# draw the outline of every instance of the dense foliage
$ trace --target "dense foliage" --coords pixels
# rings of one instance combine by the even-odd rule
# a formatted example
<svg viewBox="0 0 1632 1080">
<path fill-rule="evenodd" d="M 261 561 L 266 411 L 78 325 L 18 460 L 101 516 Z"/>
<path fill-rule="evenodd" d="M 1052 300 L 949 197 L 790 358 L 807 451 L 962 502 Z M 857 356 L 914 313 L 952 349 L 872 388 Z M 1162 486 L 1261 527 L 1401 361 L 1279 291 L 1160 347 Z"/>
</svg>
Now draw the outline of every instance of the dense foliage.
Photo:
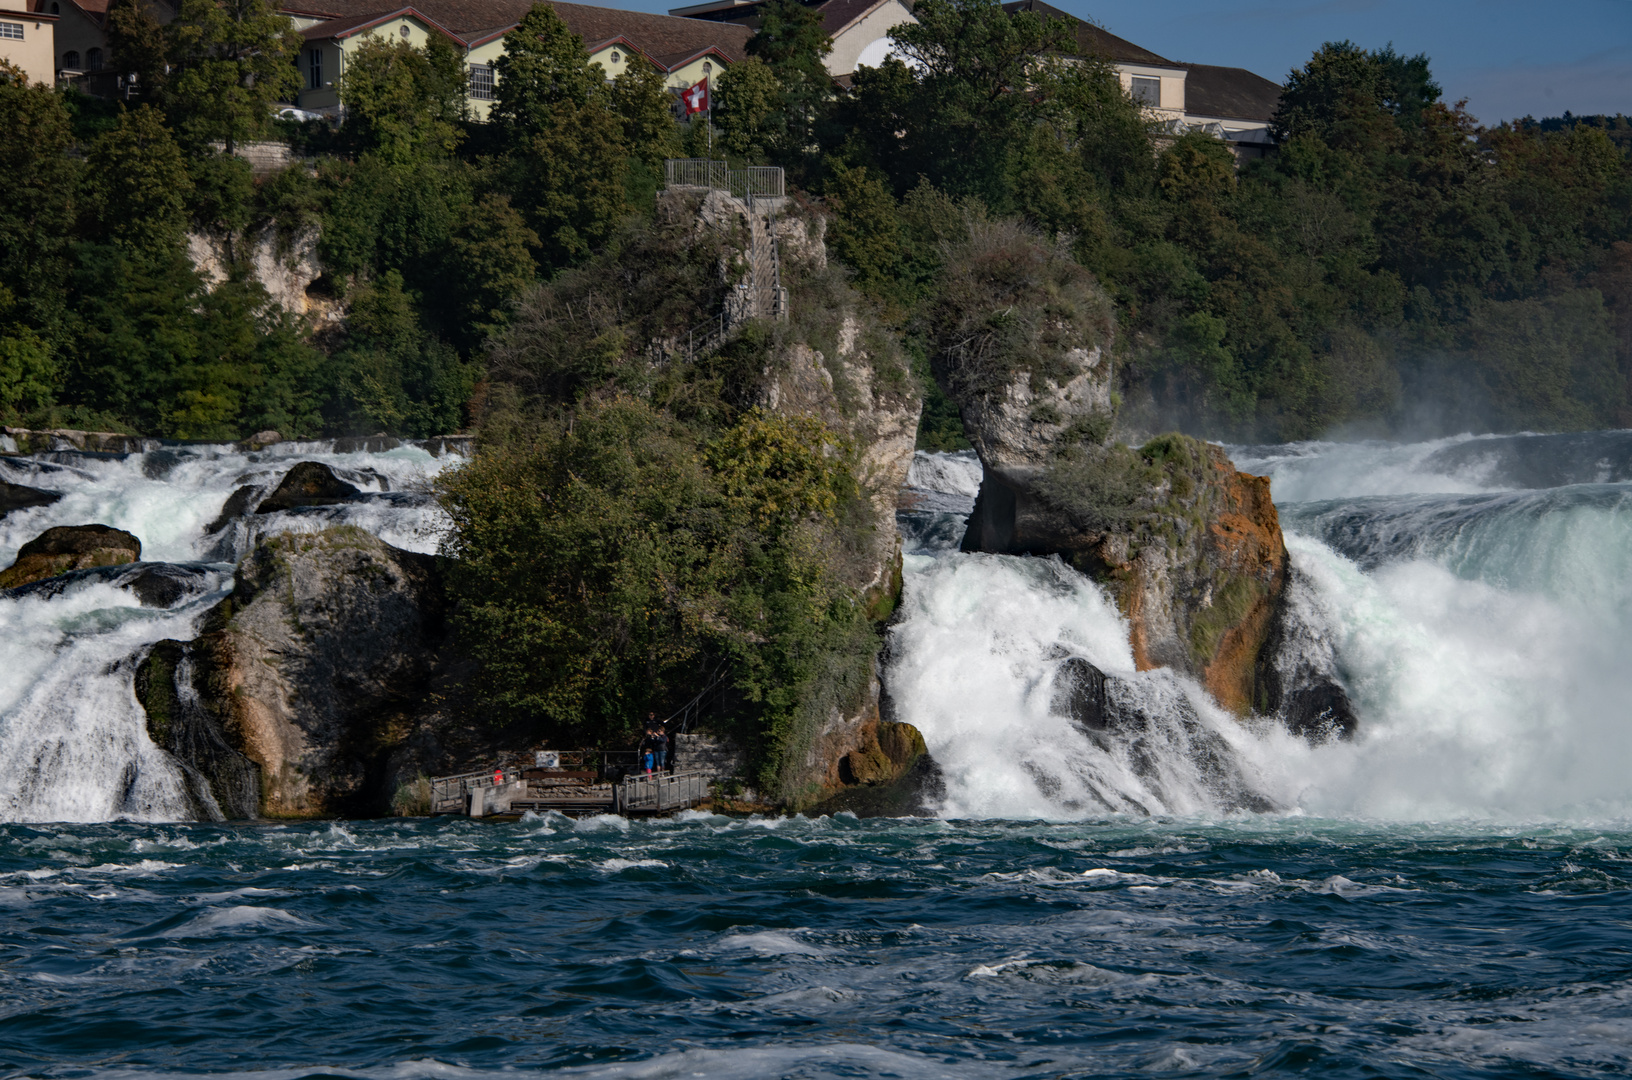
<svg viewBox="0 0 1632 1080">
<path fill-rule="evenodd" d="M 1070 26 L 987 0 L 922 0 L 892 35 L 897 56 L 840 90 L 826 77 L 820 15 L 794 0 L 772 0 L 744 60 L 718 78 L 713 145 L 735 164 L 781 164 L 834 264 L 791 273 L 792 322 L 752 324 L 721 350 L 679 364 L 666 346 L 724 308 L 743 241 L 654 200 L 664 157 L 705 152 L 708 129 L 674 122 L 662 74 L 637 64 L 610 81 L 549 7 L 535 7 L 507 39 L 489 123 L 471 117 L 460 54 L 434 34 L 427 49 L 367 37 L 347 51 L 343 124 L 273 120 L 273 106 L 292 91 L 299 36 L 267 0 L 189 0 L 164 24 L 146 0 L 112 0 L 107 19 L 115 69 L 138 74 L 139 99 L 117 104 L 0 77 L 0 422 L 125 430 L 181 438 L 477 430 L 483 453 L 446 482 L 459 627 L 482 668 L 486 707 L 562 740 L 616 740 L 646 711 L 694 703 L 759 746 L 762 782 L 775 793 L 811 731 L 864 694 L 887 602 L 863 595 L 874 515 L 844 423 L 861 408 L 925 396 L 920 446 L 967 446 L 945 386 L 966 401 L 1022 366 L 1047 379 L 1050 348 L 1112 343 L 1126 431 L 1171 427 L 1231 438 L 1302 438 L 1336 430 L 1586 428 L 1632 423 L 1632 168 L 1626 119 L 1569 117 L 1482 128 L 1462 103 L 1445 103 L 1425 58 L 1329 43 L 1285 80 L 1274 156 L 1242 164 L 1211 135 L 1164 127 L 1130 98 L 1107 59 L 1077 56 Z M 1049 475 L 1061 503 L 1112 516 L 1134 503 L 1128 477 L 1163 462 L 1107 445 L 1108 416 Z M 831 417 L 768 412 L 766 388 L 800 347 L 835 357 L 859 327 L 872 368 L 869 405 L 834 367 Z M 288 146 L 290 165 L 255 172 L 238 151 L 265 140 Z M 281 263 L 320 270 L 305 294 L 268 293 Z"/>
<path fill-rule="evenodd" d="M 422 436 L 464 428 L 480 395 L 485 344 L 527 288 L 602 248 L 627 215 L 649 210 L 657 172 L 680 145 L 659 72 L 637 69 L 609 83 L 549 7 L 540 7 L 511 35 L 492 124 L 474 124 L 469 114 L 462 56 L 435 34 L 426 49 L 370 37 L 350 49 L 339 90 L 348 108 L 342 126 L 274 120 L 274 106 L 295 90 L 299 33 L 267 0 L 187 0 L 174 20 L 162 25 L 148 0 L 114 0 L 108 20 L 114 70 L 135 72 L 141 99 L 119 105 L 26 83 L 9 68 L 0 79 L 1 180 L 12 195 L 0 212 L 0 419 L 6 423 L 122 430 L 180 438 L 232 438 L 270 427 L 292 436 L 385 432 Z M 294 161 L 284 169 L 256 173 L 236 150 L 250 141 L 286 142 Z M 322 273 L 305 293 L 269 294 L 279 264 L 314 264 Z"/>
<path fill-rule="evenodd" d="M 695 233 L 696 209 L 665 202 L 652 222 L 620 229 L 600 255 L 525 298 L 492 346 L 493 395 L 486 410 L 481 455 L 444 482 L 443 497 L 455 524 L 445 550 L 453 557 L 462 639 L 483 662 L 486 709 L 563 745 L 637 737 L 648 709 L 666 716 L 694 702 L 714 726 L 736 731 L 756 752 L 763 790 L 796 800 L 783 764 L 833 707 L 852 708 L 867 685 L 879 639 L 853 581 L 846 578 L 847 550 L 864 545 L 874 517 L 856 478 L 855 446 L 823 417 L 769 412 L 761 407 L 764 382 L 788 365 L 788 343 L 821 339 L 833 307 L 856 302 L 833 276 L 791 281 L 800 299 L 787 325 L 751 327 L 719 352 L 690 363 L 653 361 L 651 343 L 677 336 L 724 301 L 718 269 L 728 236 Z"/>
</svg>

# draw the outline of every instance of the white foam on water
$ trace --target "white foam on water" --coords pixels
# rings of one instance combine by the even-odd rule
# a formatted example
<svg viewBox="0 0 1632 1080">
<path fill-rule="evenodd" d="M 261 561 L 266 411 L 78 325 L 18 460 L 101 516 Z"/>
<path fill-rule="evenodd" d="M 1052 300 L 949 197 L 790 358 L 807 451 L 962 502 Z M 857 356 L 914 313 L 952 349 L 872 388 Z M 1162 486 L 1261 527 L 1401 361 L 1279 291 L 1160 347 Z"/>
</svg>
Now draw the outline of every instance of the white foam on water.
<svg viewBox="0 0 1632 1080">
<path fill-rule="evenodd" d="M 1632 484 L 1604 484 L 1489 495 L 1510 444 L 1464 437 L 1417 444 L 1306 444 L 1238 449 L 1242 469 L 1271 473 L 1285 521 L 1307 523 L 1350 547 L 1352 558 L 1290 527 L 1286 539 L 1300 576 L 1290 598 L 1320 638 L 1293 645 L 1331 658 L 1361 720 L 1355 740 L 1312 747 L 1276 726 L 1245 725 L 1221 713 L 1188 679 L 1133 671 L 1126 624 L 1097 585 L 1047 560 L 938 552 L 906 558 L 902 617 L 893 631 L 887 679 L 900 718 L 918 726 L 946 777 L 945 817 L 1093 817 L 1115 812 L 1214 816 L 1228 808 L 1205 777 L 1185 765 L 1183 740 L 1144 740 L 1131 757 L 1114 734 L 1097 739 L 1062 714 L 1051 692 L 1060 655 L 1075 655 L 1135 688 L 1148 713 L 1187 708 L 1226 744 L 1251 786 L 1290 813 L 1397 821 L 1625 821 L 1632 818 L 1632 739 L 1627 736 L 1632 673 Z M 1574 436 L 1568 444 L 1525 440 L 1518 449 L 1569 475 L 1592 473 L 1592 461 L 1559 460 L 1559 451 L 1593 454 L 1593 437 Z M 1298 500 L 1338 500 L 1359 497 L 1300 510 Z"/>
<path fill-rule="evenodd" d="M 1237 751 L 1241 767 L 1252 771 L 1254 735 L 1217 707 L 1198 686 L 1167 671 L 1137 672 L 1124 619 L 1099 586 L 1055 560 L 949 553 L 938 557 L 907 556 L 901 619 L 892 630 L 888 681 L 899 718 L 919 728 L 947 783 L 942 815 L 955 818 L 1082 818 L 1114 813 L 1210 814 L 1220 811 L 1219 792 L 1193 756 L 1197 731 L 1184 725 L 1184 717 Z M 1117 676 L 1149 716 L 1168 719 L 1139 742 L 1094 739 L 1055 706 L 1055 677 L 1065 656 L 1079 656 L 1108 675 Z"/>
<path fill-rule="evenodd" d="M 1296 802 L 1311 813 L 1404 820 L 1475 818 L 1502 820 L 1625 820 L 1632 812 L 1626 777 L 1632 774 L 1632 741 L 1626 734 L 1632 679 L 1625 614 L 1609 604 L 1568 602 L 1537 592 L 1508 590 L 1457 575 L 1429 561 L 1390 564 L 1369 575 L 1319 542 L 1290 534 L 1288 548 L 1309 580 L 1325 617 L 1362 725 L 1356 740 L 1308 751 L 1290 745 L 1283 756 L 1283 778 L 1298 787 Z"/>
<path fill-rule="evenodd" d="M 423 552 L 434 550 L 446 518 L 427 493 L 436 473 L 462 460 L 406 445 L 384 453 L 335 453 L 332 443 L 298 443 L 249 454 L 228 445 L 171 447 L 114 459 L 70 454 L 0 458 L 0 479 L 61 493 L 60 501 L 0 517 L 0 567 L 12 564 L 20 546 L 53 526 L 102 524 L 129 531 L 142 542 L 144 562 L 201 562 L 224 558 L 204 574 L 205 591 L 169 609 L 145 608 L 133 593 L 103 581 L 76 581 L 56 596 L 0 594 L 0 641 L 5 641 L 5 664 L 0 669 L 0 821 L 180 820 L 193 816 L 180 768 L 152 743 L 132 688 L 136 665 L 147 646 L 164 639 L 190 640 L 200 619 L 232 587 L 232 562 L 257 535 L 351 524 L 375 533 L 396 546 Z M 233 492 L 244 486 L 270 491 L 295 462 L 319 460 L 373 499 L 313 511 L 259 515 L 212 536 L 205 533 Z"/>
<path fill-rule="evenodd" d="M 910 466 L 907 482 L 908 487 L 945 494 L 960 495 L 972 500 L 978 495 L 983 473 L 979 459 L 974 450 L 934 453 L 916 452 Z"/>
<path fill-rule="evenodd" d="M 248 930 L 309 928 L 319 925 L 281 909 L 240 905 L 230 907 L 209 909 L 180 925 L 161 932 L 158 937 L 189 938 L 219 933 L 239 932 Z"/>
</svg>

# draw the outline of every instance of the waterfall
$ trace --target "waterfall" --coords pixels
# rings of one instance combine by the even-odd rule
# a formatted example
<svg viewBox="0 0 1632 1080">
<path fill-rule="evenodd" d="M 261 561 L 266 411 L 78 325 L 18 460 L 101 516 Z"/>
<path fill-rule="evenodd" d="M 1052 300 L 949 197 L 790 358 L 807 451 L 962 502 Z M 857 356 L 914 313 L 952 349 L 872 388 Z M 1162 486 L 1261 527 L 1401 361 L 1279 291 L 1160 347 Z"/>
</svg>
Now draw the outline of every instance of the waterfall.
<svg viewBox="0 0 1632 1080">
<path fill-rule="evenodd" d="M 435 550 L 442 518 L 428 487 L 437 472 L 459 458 L 434 455 L 422 446 L 405 444 L 373 452 L 340 452 L 333 441 L 278 445 L 252 454 L 228 445 L 168 445 L 125 456 L 64 452 L 25 457 L 0 456 L 0 480 L 56 492 L 62 497 L 52 505 L 13 511 L 0 519 L 0 568 L 12 564 L 21 545 L 53 526 L 99 523 L 130 531 L 143 543 L 143 563 L 75 573 L 0 594 L 0 639 L 6 642 L 4 669 L 0 669 L 0 821 L 178 820 L 192 816 L 185 778 L 172 760 L 152 743 L 132 685 L 139 661 L 158 640 L 192 638 L 203 615 L 232 589 L 234 563 L 260 535 L 352 524 L 410 550 Z M 320 460 L 365 494 L 350 503 L 261 515 L 251 512 L 294 463 Z"/>
<path fill-rule="evenodd" d="M 1168 672 L 1134 672 L 1125 623 L 1100 588 L 1055 560 L 958 553 L 956 545 L 971 502 L 972 455 L 918 455 L 899 517 L 908 554 L 901 617 L 891 633 L 887 680 L 899 717 L 918 726 L 947 776 L 945 815 L 1080 818 L 1115 812 L 1206 815 L 1253 809 L 1383 819 L 1618 820 L 1632 812 L 1632 739 L 1625 734 L 1632 705 L 1632 432 L 1452 439 L 1416 444 L 1299 444 L 1231 449 L 1239 468 L 1271 476 L 1295 572 L 1289 585 L 1290 631 L 1275 661 L 1284 668 L 1312 662 L 1336 668 L 1360 720 L 1355 740 L 1311 745 L 1261 718 L 1243 722 L 1222 713 L 1193 682 Z M 1099 724 L 1083 710 L 1084 694 L 1099 694 Z M 1084 669 L 1104 677 L 1084 691 Z"/>
</svg>

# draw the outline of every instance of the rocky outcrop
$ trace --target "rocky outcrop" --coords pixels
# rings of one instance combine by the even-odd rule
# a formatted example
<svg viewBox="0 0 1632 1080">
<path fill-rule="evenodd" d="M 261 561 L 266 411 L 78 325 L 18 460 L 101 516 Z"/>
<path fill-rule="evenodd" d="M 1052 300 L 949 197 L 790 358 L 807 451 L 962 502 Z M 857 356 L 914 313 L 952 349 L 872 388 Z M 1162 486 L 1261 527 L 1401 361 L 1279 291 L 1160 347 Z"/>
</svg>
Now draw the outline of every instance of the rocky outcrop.
<svg viewBox="0 0 1632 1080">
<path fill-rule="evenodd" d="M 147 440 L 123 433 L 95 432 L 73 429 L 51 429 L 39 430 L 11 427 L 5 427 L 0 435 L 0 453 L 24 455 L 69 451 L 122 454 L 138 453 L 149 445 L 157 445 L 157 440 Z"/>
<path fill-rule="evenodd" d="M 1201 781 L 1221 808 L 1232 811 L 1266 812 L 1279 808 L 1257 788 L 1226 741 L 1203 722 L 1182 694 L 1165 695 L 1157 707 L 1129 680 L 1107 674 L 1080 656 L 1063 657 L 1053 679 L 1051 707 L 1067 718 L 1092 741 L 1107 749 L 1113 743 L 1124 752 L 1120 755 L 1145 790 L 1162 798 L 1167 785 L 1178 778 L 1170 774 L 1175 761 L 1183 761 L 1183 770 Z M 1150 808 L 1134 800 L 1126 791 L 1100 791 L 1089 785 L 1104 809 L 1115 812 L 1132 808 L 1148 813 Z"/>
<path fill-rule="evenodd" d="M 77 570 L 133 563 L 141 558 L 141 542 L 133 534 L 101 524 L 53 527 L 22 546 L 13 565 L 0 573 L 0 589 L 9 589 Z"/>
<path fill-rule="evenodd" d="M 405 777 L 449 767 L 447 696 L 463 675 L 448 649 L 445 593 L 436 559 L 397 549 L 354 527 L 336 527 L 318 533 L 278 535 L 262 540 L 238 567 L 234 592 L 209 614 L 202 634 L 169 663 L 172 680 L 150 674 L 144 699 L 155 740 L 209 782 L 223 811 L 272 817 L 362 816 L 387 812 L 391 795 Z M 253 765 L 258 780 L 254 807 L 245 808 L 234 779 L 223 792 L 215 778 L 244 774 L 224 747 Z M 179 712 L 166 702 L 197 702 Z"/>
<path fill-rule="evenodd" d="M 1141 669 L 1169 666 L 1198 678 L 1220 704 L 1241 715 L 1251 709 L 1258 665 L 1285 582 L 1287 555 L 1267 479 L 1237 472 L 1221 448 L 1180 436 L 1165 436 L 1136 451 L 1122 447 L 1073 447 L 1046 466 L 994 470 L 987 474 L 963 544 L 966 550 L 1058 556 L 1104 585 L 1129 620 L 1134 659 Z"/>
<path fill-rule="evenodd" d="M 261 514 L 312 506 L 331 505 L 346 502 L 362 494 L 360 489 L 336 476 L 328 465 L 310 461 L 298 463 L 287 473 L 274 491 L 258 505 L 255 512 Z"/>
<path fill-rule="evenodd" d="M 195 684 L 194 658 L 187 643 L 167 639 L 154 645 L 138 666 L 133 689 L 146 714 L 148 733 L 156 745 L 169 753 L 182 769 L 194 817 L 200 820 L 229 820 L 257 817 L 260 798 L 260 771 L 258 765 L 233 746 L 217 715 L 205 705 Z"/>
<path fill-rule="evenodd" d="M 0 481 L 0 519 L 14 511 L 55 504 L 62 497 L 59 493 L 12 483 Z"/>
<path fill-rule="evenodd" d="M 1179 435 L 1162 436 L 1135 450 L 1109 441 L 1115 413 L 1109 352 L 1113 328 L 1108 301 L 1090 277 L 1063 251 L 1015 226 L 974 226 L 931 316 L 939 374 L 962 411 L 966 432 L 981 458 L 985 477 L 962 545 L 968 551 L 1059 556 L 1106 587 L 1129 621 L 1134 657 L 1140 669 L 1167 666 L 1193 676 L 1226 708 L 1243 715 L 1254 705 L 1263 653 L 1285 584 L 1288 559 L 1267 479 L 1237 472 L 1221 448 Z"/>
<path fill-rule="evenodd" d="M 190 232 L 187 237 L 189 258 L 211 289 L 226 280 L 232 267 L 245 267 L 252 277 L 264 286 L 270 298 L 291 314 L 306 317 L 315 325 L 339 320 L 340 308 L 326 292 L 313 286 L 322 278 L 323 270 L 318 254 L 319 232 L 314 228 L 303 228 L 288 234 L 272 227 L 248 235 Z"/>
</svg>

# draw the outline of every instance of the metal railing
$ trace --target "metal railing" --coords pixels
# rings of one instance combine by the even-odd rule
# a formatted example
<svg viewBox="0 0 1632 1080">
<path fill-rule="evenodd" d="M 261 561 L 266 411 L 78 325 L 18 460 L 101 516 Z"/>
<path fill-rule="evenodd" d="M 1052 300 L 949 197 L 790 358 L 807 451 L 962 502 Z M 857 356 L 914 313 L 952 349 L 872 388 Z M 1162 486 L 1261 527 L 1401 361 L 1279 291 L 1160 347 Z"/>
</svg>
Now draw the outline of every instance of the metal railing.
<svg viewBox="0 0 1632 1080">
<path fill-rule="evenodd" d="M 710 779 L 707 774 L 699 772 L 683 772 L 674 774 L 656 773 L 626 778 L 615 787 L 615 812 L 662 812 L 690 807 L 708 796 Z"/>
<path fill-rule="evenodd" d="M 667 187 L 692 187 L 723 191 L 740 198 L 785 198 L 784 173 L 781 167 L 752 166 L 741 169 L 731 169 L 726 162 L 706 159 L 666 159 L 665 164 L 665 178 Z"/>
<path fill-rule="evenodd" d="M 464 809 L 467 792 L 474 788 L 496 787 L 495 774 L 501 776 L 497 784 L 512 783 L 520 779 L 519 770 L 498 768 L 431 779 L 431 804 L 433 812 L 442 812 L 445 808 Z"/>
</svg>

